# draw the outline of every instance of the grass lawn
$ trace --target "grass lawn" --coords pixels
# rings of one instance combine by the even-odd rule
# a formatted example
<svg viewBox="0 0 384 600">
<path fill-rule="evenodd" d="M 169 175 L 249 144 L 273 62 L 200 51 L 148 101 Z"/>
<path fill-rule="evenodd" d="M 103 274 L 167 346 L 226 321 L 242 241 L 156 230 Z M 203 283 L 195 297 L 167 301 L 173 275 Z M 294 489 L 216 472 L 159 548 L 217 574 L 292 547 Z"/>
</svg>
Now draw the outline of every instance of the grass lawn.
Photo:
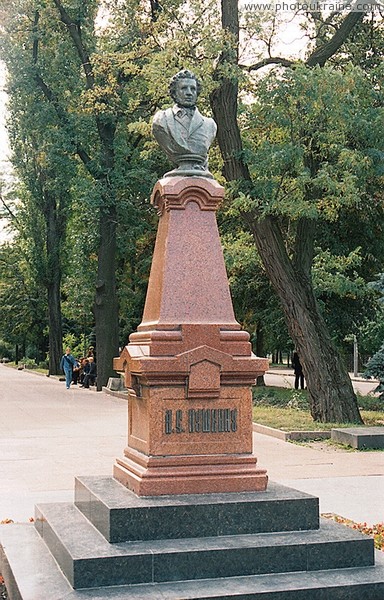
<svg viewBox="0 0 384 600">
<path fill-rule="evenodd" d="M 308 410 L 279 407 L 263 406 L 255 406 L 253 409 L 253 421 L 257 423 L 286 431 L 312 431 L 329 430 L 336 427 L 341 427 L 356 426 L 355 424 L 323 423 L 314 422 Z M 361 410 L 361 415 L 364 421 L 365 425 L 376 426 L 384 426 L 384 412 L 366 411 Z"/>
<path fill-rule="evenodd" d="M 335 427 L 357 426 L 355 424 L 323 423 L 314 422 L 310 414 L 306 391 L 268 386 L 269 387 L 254 387 L 253 392 L 253 421 L 257 423 L 286 431 L 300 431 L 329 430 Z M 372 396 L 358 396 L 358 401 L 361 408 L 360 412 L 365 424 L 369 426 L 384 426 L 384 407 L 380 406 L 376 397 Z"/>
</svg>

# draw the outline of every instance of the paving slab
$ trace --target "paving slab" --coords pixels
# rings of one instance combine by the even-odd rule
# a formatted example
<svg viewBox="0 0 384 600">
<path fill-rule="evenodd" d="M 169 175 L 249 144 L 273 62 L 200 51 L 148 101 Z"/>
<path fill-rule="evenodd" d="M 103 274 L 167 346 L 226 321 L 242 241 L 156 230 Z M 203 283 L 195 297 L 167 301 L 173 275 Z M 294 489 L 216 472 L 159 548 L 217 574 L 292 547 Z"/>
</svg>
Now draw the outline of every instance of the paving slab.
<svg viewBox="0 0 384 600">
<path fill-rule="evenodd" d="M 127 434 L 127 402 L 120 398 L 113 398 L 101 393 L 76 387 L 66 390 L 65 384 L 52 377 L 48 378 L 28 371 L 19 371 L 0 364 L 0 411 L 2 424 L 0 442 L 0 520 L 10 519 L 23 522 L 34 516 L 34 505 L 41 502 L 73 501 L 75 476 L 82 473 L 89 475 L 111 475 L 115 458 L 121 455 L 126 444 Z"/>
<path fill-rule="evenodd" d="M 356 449 L 384 449 L 384 427 L 355 427 L 353 428 L 335 428 L 331 430 L 331 437 L 333 441 L 348 445 Z"/>
</svg>

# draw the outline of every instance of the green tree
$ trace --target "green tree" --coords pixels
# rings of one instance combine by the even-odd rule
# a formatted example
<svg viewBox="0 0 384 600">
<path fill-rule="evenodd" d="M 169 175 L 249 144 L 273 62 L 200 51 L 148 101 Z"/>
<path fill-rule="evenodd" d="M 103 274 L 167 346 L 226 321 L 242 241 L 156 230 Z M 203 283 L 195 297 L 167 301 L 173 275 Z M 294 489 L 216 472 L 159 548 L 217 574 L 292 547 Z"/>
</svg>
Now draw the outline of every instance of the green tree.
<svg viewBox="0 0 384 600">
<path fill-rule="evenodd" d="M 359 197 L 372 202 L 380 184 L 377 158 L 381 149 L 380 121 L 377 111 L 379 92 L 375 98 L 372 89 L 372 80 L 357 71 L 344 75 L 335 68 L 322 75 L 326 63 L 338 53 L 352 31 L 364 20 L 364 14 L 353 12 L 345 16 L 333 15 L 318 29 L 314 44 L 303 67 L 295 59 L 276 56 L 273 52 L 273 36 L 277 23 L 246 15 L 242 22 L 241 37 L 237 1 L 221 0 L 221 24 L 211 3 L 190 2 L 188 13 L 183 12 L 183 5 L 168 6 L 155 25 L 165 18 L 168 22 L 168 34 L 157 41 L 161 51 L 156 56 L 149 76 L 153 97 L 160 106 L 166 96 L 165 86 L 156 77 L 160 69 L 169 75 L 187 62 L 203 80 L 218 127 L 218 141 L 222 158 L 222 171 L 237 210 L 252 235 L 266 272 L 282 304 L 290 336 L 302 357 L 307 377 L 313 418 L 317 420 L 361 421 L 354 392 L 346 370 L 332 340 L 318 305 L 311 274 L 319 223 L 336 221 L 343 208 L 346 212 Z M 359 121 L 359 111 L 354 112 L 348 98 L 353 96 L 356 83 L 360 89 L 354 94 L 364 112 Z M 262 38 L 269 56 L 250 60 Z M 364 123 L 373 119 L 377 127 L 369 141 Z M 279 65 L 278 70 L 266 78 L 259 71 L 269 65 Z M 358 125 L 357 134 L 345 124 L 353 113 L 353 125 Z M 333 73 L 333 84 L 326 90 L 328 73 Z M 339 107 L 340 97 L 347 108 L 348 118 Z M 242 45 L 244 65 L 239 64 L 239 46 Z M 341 144 L 330 141 L 332 132 L 335 139 L 341 132 Z M 370 147 L 377 149 L 376 157 L 368 152 Z M 329 156 L 323 154 L 330 140 Z M 335 102 L 335 116 L 329 107 Z M 368 105 L 363 104 L 366 93 Z"/>
<path fill-rule="evenodd" d="M 156 25 L 164 18 L 168 20 L 168 33 L 158 42 L 161 52 L 156 55 L 149 77 L 154 99 L 161 106 L 166 100 L 165 82 L 159 82 L 158 73 L 161 69 L 167 74 L 188 63 L 203 80 L 218 126 L 218 141 L 222 157 L 222 169 L 236 208 L 251 232 L 266 272 L 282 304 L 291 338 L 301 354 L 306 371 L 314 420 L 361 421 L 351 382 L 326 325 L 312 281 L 312 268 L 319 232 L 351 213 L 350 221 L 363 215 L 367 204 L 380 219 L 378 192 L 380 188 L 380 154 L 382 146 L 382 130 L 380 116 L 380 83 L 374 87 L 372 74 L 349 68 L 347 73 L 326 67 L 326 63 L 335 57 L 350 35 L 364 20 L 364 14 L 354 12 L 344 15 L 333 15 L 316 26 L 317 35 L 304 67 L 291 58 L 273 55 L 273 33 L 276 26 L 248 16 L 242 23 L 242 38 L 240 42 L 237 1 L 223 0 L 221 6 L 221 29 L 210 3 L 192 2 L 186 15 L 182 6 L 167 6 Z M 239 45 L 243 49 L 249 40 L 256 41 L 265 40 L 269 56 L 250 61 L 254 48 L 248 44 L 245 64 L 239 66 Z M 279 65 L 279 70 L 266 77 L 259 70 L 269 65 Z M 363 281 L 353 281 L 349 283 L 362 298 Z"/>
<path fill-rule="evenodd" d="M 42 315 L 47 316 L 49 337 L 49 373 L 59 373 L 62 349 L 61 296 L 61 283 L 63 267 L 66 258 L 65 245 L 65 235 L 71 204 L 70 182 L 77 170 L 70 158 L 72 142 L 66 131 L 61 130 L 57 114 L 49 104 L 41 101 L 41 93 L 36 80 L 36 69 L 41 67 L 39 55 L 39 32 L 40 12 L 35 9 L 31 14 L 32 27 L 19 30 L 16 23 L 27 15 L 7 13 L 7 18 L 3 22 L 5 27 L 2 39 L 2 55 L 8 66 L 8 80 L 9 110 L 8 129 L 13 152 L 12 161 L 19 182 L 14 184 L 19 197 L 18 216 L 14 223 L 15 227 L 22 226 L 20 233 L 25 243 L 29 243 L 35 271 L 35 284 L 46 290 L 47 298 L 47 309 Z M 68 57 L 51 52 L 44 57 L 49 64 L 60 72 L 67 66 Z"/>
<path fill-rule="evenodd" d="M 321 218 L 337 218 L 340 204 L 350 204 L 362 197 L 371 198 L 371 191 L 379 184 L 374 158 L 368 154 L 368 141 L 364 125 L 366 119 L 376 124 L 376 147 L 380 148 L 380 121 L 373 92 L 368 87 L 362 74 L 350 71 L 348 75 L 321 69 L 341 46 L 355 25 L 363 19 L 363 14 L 350 13 L 335 30 L 333 36 L 318 44 L 306 60 L 306 67 L 287 71 L 254 90 L 260 100 L 251 107 L 252 120 L 261 119 L 269 132 L 258 145 L 258 151 L 249 155 L 246 144 L 240 133 L 238 109 L 238 84 L 240 76 L 238 68 L 239 21 L 237 3 L 232 0 L 222 0 L 222 27 L 228 34 L 228 43 L 222 52 L 216 72 L 218 86 L 211 96 L 213 111 L 218 124 L 218 139 L 224 161 L 224 174 L 227 180 L 237 182 L 235 195 L 240 198 L 239 209 L 252 233 L 266 271 L 282 303 L 289 331 L 302 359 L 309 390 L 312 416 L 315 420 L 362 422 L 351 383 L 328 332 L 315 297 L 311 276 L 317 221 Z M 345 114 L 339 112 L 340 100 L 359 129 L 352 131 Z M 254 127 L 254 137 L 263 132 L 263 124 Z M 355 112 L 350 103 L 351 98 L 358 102 L 360 108 Z M 334 131 L 337 115 L 343 119 Z M 270 57 L 270 63 L 283 62 Z M 335 105 L 330 102 L 332 97 L 337 100 Z M 277 118 L 277 126 L 272 123 Z"/>
<path fill-rule="evenodd" d="M 0 318 L 0 329 L 2 338 L 13 345 L 15 360 L 25 357 L 29 354 L 29 358 L 34 358 L 38 361 L 44 360 L 46 356 L 46 311 L 47 307 L 46 300 L 39 287 L 35 282 L 35 275 L 30 252 L 31 248 L 20 239 L 16 238 L 12 244 L 5 243 L 0 246 L 0 301 L 1 305 Z M 35 348 L 34 352 L 28 353 L 28 348 Z"/>
<path fill-rule="evenodd" d="M 112 373 L 112 360 L 118 353 L 119 342 L 118 321 L 118 298 L 116 286 L 118 224 L 121 217 L 119 203 L 129 210 L 124 225 L 129 220 L 133 239 L 141 239 L 138 215 L 140 205 L 157 176 L 152 166 L 152 175 L 138 165 L 141 159 L 140 147 L 148 130 L 149 107 L 145 99 L 145 86 L 139 76 L 146 61 L 139 44 L 151 14 L 143 12 L 136 1 L 107 6 L 110 27 L 103 29 L 97 26 L 97 16 L 101 3 L 90 0 L 86 2 L 62 2 L 55 0 L 45 3 L 34 1 L 13 3 L 3 0 L 2 6 L 12 17 L 8 30 L 9 41 L 19 58 L 18 66 L 24 75 L 30 76 L 39 99 L 48 112 L 54 113 L 58 136 L 68 140 L 67 154 L 76 166 L 76 179 L 83 179 L 86 201 L 83 214 L 91 214 L 88 225 L 97 231 L 97 271 L 94 281 L 95 298 L 93 308 L 96 330 L 98 389 L 102 387 Z M 143 162 L 150 163 L 150 150 L 143 150 L 148 153 Z M 78 189 L 78 182 L 71 187 Z M 129 18 L 123 9 L 128 9 Z"/>
</svg>

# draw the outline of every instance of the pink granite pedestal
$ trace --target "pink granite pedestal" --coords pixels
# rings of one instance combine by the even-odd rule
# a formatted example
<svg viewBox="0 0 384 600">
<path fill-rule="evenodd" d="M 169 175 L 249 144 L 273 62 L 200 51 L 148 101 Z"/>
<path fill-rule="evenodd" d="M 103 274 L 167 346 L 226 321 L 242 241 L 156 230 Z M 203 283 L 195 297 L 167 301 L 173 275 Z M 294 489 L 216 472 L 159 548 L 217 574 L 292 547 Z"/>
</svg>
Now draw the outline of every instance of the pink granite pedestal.
<svg viewBox="0 0 384 600">
<path fill-rule="evenodd" d="M 128 444 L 123 458 L 117 459 L 113 477 L 140 496 L 251 491 L 265 490 L 267 485 L 266 470 L 257 468 L 257 459 L 252 453 L 252 410 L 251 387 L 257 377 L 268 369 L 268 359 L 257 358 L 252 354 L 248 333 L 242 331 L 234 316 L 215 213 L 224 193 L 223 188 L 214 180 L 201 177 L 169 177 L 159 181 L 153 191 L 151 202 L 157 207 L 160 219 L 142 323 L 114 363 L 114 368 L 124 374 L 129 394 L 129 421 Z"/>
</svg>

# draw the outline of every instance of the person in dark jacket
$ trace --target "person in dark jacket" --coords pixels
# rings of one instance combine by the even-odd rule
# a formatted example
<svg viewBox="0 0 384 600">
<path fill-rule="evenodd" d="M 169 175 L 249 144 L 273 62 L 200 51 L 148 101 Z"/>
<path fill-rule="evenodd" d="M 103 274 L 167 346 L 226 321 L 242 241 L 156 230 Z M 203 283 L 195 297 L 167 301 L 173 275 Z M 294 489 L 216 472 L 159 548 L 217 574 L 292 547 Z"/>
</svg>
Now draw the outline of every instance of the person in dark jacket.
<svg viewBox="0 0 384 600">
<path fill-rule="evenodd" d="M 60 367 L 63 371 L 65 375 L 66 385 L 66 389 L 69 389 L 72 381 L 73 375 L 73 369 L 76 363 L 75 357 L 71 354 L 71 348 L 67 347 L 64 354 L 61 359 Z"/>
<path fill-rule="evenodd" d="M 88 389 L 90 385 L 94 385 L 96 378 L 97 373 L 96 368 L 96 364 L 93 357 L 89 355 L 88 359 L 88 363 L 85 367 L 84 372 L 85 374 L 83 383 L 83 387 Z"/>
<path fill-rule="evenodd" d="M 82 359 L 75 359 L 75 364 L 73 368 L 73 377 L 72 381 L 73 385 L 77 385 L 79 380 L 81 369 L 81 364 L 80 360 Z"/>
<path fill-rule="evenodd" d="M 299 357 L 296 351 L 294 351 L 292 359 L 292 365 L 294 370 L 295 376 L 295 389 L 298 389 L 300 384 L 301 389 L 304 389 L 304 376 L 301 363 L 300 362 Z"/>
</svg>

